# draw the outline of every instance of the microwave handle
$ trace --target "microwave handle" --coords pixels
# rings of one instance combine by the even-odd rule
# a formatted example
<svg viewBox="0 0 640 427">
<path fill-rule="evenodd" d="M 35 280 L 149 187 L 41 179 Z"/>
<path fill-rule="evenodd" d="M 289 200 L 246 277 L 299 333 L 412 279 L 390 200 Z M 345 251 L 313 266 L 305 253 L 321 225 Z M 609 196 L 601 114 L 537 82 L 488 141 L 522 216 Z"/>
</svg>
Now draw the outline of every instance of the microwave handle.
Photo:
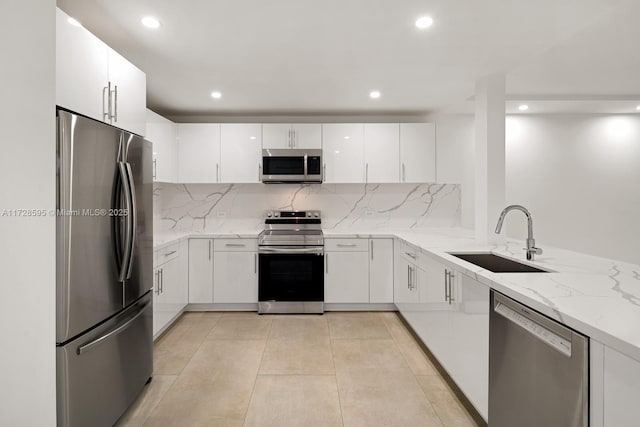
<svg viewBox="0 0 640 427">
<path fill-rule="evenodd" d="M 304 176 L 307 177 L 308 173 L 308 156 L 306 153 L 304 156 Z"/>
</svg>

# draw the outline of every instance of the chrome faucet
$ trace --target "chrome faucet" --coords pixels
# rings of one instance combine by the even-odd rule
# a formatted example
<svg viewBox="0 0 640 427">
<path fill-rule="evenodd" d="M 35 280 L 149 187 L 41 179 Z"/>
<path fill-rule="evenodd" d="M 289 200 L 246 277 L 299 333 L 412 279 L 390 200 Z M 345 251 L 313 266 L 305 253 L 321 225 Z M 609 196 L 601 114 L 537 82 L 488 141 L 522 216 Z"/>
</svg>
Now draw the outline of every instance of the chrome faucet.
<svg viewBox="0 0 640 427">
<path fill-rule="evenodd" d="M 543 253 L 542 249 L 535 247 L 535 241 L 533 237 L 533 233 L 532 218 L 530 212 L 524 207 L 520 205 L 511 205 L 507 207 L 501 212 L 495 231 L 496 235 L 500 233 L 503 223 L 507 213 L 513 210 L 520 210 L 525 214 L 527 218 L 528 232 L 528 236 L 526 240 L 526 256 L 527 260 L 534 260 L 534 255 L 539 255 Z"/>
</svg>

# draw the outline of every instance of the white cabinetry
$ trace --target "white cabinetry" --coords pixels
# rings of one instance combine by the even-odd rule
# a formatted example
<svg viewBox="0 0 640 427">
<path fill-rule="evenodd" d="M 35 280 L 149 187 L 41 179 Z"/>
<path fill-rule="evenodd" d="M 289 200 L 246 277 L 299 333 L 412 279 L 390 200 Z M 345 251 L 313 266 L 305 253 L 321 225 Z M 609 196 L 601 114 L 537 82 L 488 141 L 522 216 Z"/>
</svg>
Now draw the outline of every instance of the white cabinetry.
<svg viewBox="0 0 640 427">
<path fill-rule="evenodd" d="M 258 280 L 257 239 L 216 239 L 214 245 L 214 276 L 213 299 L 214 303 L 258 303 Z"/>
<path fill-rule="evenodd" d="M 57 8 L 56 15 L 56 103 L 60 106 L 143 136 L 146 130 L 145 115 L 146 111 L 146 75 L 140 70 L 84 28 L 69 23 L 69 16 Z"/>
<path fill-rule="evenodd" d="M 178 182 L 183 183 L 213 183 L 220 182 L 220 125 L 207 123 L 194 123 L 182 124 L 178 124 Z"/>
<path fill-rule="evenodd" d="M 322 146 L 322 133 L 320 124 L 262 124 L 262 148 L 269 149 L 320 149 Z"/>
<path fill-rule="evenodd" d="M 364 124 L 323 124 L 322 128 L 323 142 L 324 182 L 329 183 L 359 183 L 364 182 Z"/>
<path fill-rule="evenodd" d="M 396 252 L 396 265 L 405 271 L 396 273 L 396 304 L 402 314 L 425 344 L 483 417 L 487 420 L 488 412 L 488 354 L 489 320 L 489 288 L 473 279 L 445 266 L 431 257 L 411 251 L 409 245 L 400 243 Z M 411 283 L 417 284 L 418 290 L 412 289 Z M 404 289 L 409 282 L 409 292 Z"/>
<path fill-rule="evenodd" d="M 155 258 L 157 263 L 154 267 L 154 312 L 153 333 L 155 338 L 163 331 L 180 315 L 187 303 L 188 296 L 187 285 L 181 267 L 181 257 L 187 256 L 181 250 L 179 242 L 158 250 Z"/>
<path fill-rule="evenodd" d="M 415 183 L 436 182 L 436 152 L 435 125 L 431 123 L 402 123 L 400 126 L 400 182 Z"/>
<path fill-rule="evenodd" d="M 369 303 L 393 303 L 394 292 L 393 283 L 394 278 L 393 259 L 393 239 L 387 238 L 377 238 L 369 240 L 369 258 L 370 262 L 369 269 Z"/>
<path fill-rule="evenodd" d="M 261 158 L 262 132 L 260 124 L 222 124 L 220 130 L 221 134 L 220 139 L 220 162 L 221 166 L 220 175 L 220 182 L 229 183 L 259 183 L 261 178 Z"/>
<path fill-rule="evenodd" d="M 213 239 L 189 239 L 188 247 L 189 252 L 188 275 L 189 303 L 213 303 L 213 278 L 214 270 L 213 247 Z"/>
<path fill-rule="evenodd" d="M 399 162 L 400 153 L 399 146 L 399 125 L 396 123 L 380 123 L 370 124 L 364 124 L 364 150 L 365 172 L 365 182 L 370 183 L 400 183 Z"/>
<path fill-rule="evenodd" d="M 629 357 L 605 345 L 604 350 L 604 389 L 601 396 L 604 400 L 604 427 L 630 427 L 638 425 L 640 418 L 640 368 L 640 362 Z"/>
<path fill-rule="evenodd" d="M 369 255 L 367 239 L 325 239 L 325 252 L 324 256 L 325 266 L 325 303 L 369 303 Z"/>
<path fill-rule="evenodd" d="M 157 182 L 177 182 L 178 168 L 177 126 L 176 124 L 159 115 L 152 111 L 147 109 L 146 122 L 146 139 L 152 142 L 153 146 L 153 179 Z"/>
</svg>

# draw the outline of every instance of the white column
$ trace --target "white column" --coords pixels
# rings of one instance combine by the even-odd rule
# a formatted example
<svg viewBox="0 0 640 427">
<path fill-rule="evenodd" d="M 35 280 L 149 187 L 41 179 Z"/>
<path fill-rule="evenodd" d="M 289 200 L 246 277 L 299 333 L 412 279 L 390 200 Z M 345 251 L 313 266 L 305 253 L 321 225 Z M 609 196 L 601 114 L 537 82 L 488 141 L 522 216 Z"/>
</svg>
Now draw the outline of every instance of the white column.
<svg viewBox="0 0 640 427">
<path fill-rule="evenodd" d="M 481 243 L 495 242 L 501 240 L 494 233 L 495 226 L 499 215 L 505 204 L 505 74 L 496 74 L 482 78 L 476 82 L 475 95 L 475 236 L 477 241 Z"/>
<path fill-rule="evenodd" d="M 55 51 L 55 0 L 22 0 L 17 1 L 3 1 L 0 17 L 0 50 L 3 60 L 0 69 L 0 119 L 2 135 L 0 162 L 0 264 L 2 275 L 0 282 L 0 332 L 3 343 L 0 358 L 0 426 L 56 426 L 55 303 L 56 272 L 55 267 L 55 217 L 48 214 L 48 210 L 55 208 L 56 198 Z M 12 216 L 13 209 L 44 209 L 46 214 Z"/>
</svg>

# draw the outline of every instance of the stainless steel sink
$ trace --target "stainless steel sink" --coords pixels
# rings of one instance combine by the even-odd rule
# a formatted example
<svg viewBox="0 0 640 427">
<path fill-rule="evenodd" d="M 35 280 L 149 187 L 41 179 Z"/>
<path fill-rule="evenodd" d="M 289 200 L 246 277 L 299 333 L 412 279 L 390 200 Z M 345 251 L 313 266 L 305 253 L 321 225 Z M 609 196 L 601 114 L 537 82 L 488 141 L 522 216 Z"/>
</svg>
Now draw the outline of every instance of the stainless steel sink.
<svg viewBox="0 0 640 427">
<path fill-rule="evenodd" d="M 503 257 L 490 253 L 453 253 L 449 252 L 449 254 L 456 257 L 480 267 L 496 273 L 546 273 L 547 271 Z"/>
</svg>

